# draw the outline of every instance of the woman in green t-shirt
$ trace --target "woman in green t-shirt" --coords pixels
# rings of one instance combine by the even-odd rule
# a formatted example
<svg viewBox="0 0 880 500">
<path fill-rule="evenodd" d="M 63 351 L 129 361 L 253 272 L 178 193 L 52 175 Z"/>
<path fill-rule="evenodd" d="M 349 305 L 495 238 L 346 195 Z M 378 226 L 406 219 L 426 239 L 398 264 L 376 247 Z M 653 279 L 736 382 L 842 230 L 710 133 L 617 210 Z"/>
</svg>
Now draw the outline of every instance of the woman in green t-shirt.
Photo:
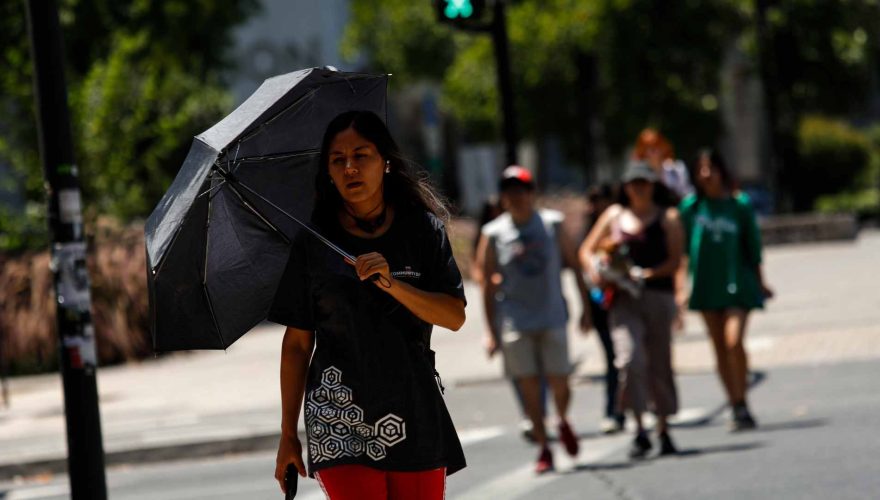
<svg viewBox="0 0 880 500">
<path fill-rule="evenodd" d="M 761 239 L 753 208 L 746 194 L 737 190 L 735 181 L 717 151 L 707 149 L 700 153 L 695 169 L 696 193 L 685 198 L 680 205 L 681 218 L 685 231 L 685 245 L 686 265 L 691 277 L 690 295 L 688 301 L 686 286 L 679 286 L 678 305 L 702 312 L 715 351 L 718 371 L 732 408 L 731 430 L 751 429 L 757 425 L 746 404 L 748 364 L 744 344 L 748 316 L 751 309 L 762 308 L 764 300 L 772 296 L 772 292 L 765 284 L 761 267 Z"/>
</svg>

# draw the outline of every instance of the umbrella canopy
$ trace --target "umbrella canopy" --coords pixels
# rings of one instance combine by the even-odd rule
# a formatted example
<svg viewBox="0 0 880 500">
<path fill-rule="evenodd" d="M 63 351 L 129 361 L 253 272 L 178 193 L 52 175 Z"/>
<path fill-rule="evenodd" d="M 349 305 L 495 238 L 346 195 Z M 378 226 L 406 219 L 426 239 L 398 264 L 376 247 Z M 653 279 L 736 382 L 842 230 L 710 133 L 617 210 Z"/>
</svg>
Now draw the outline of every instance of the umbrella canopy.
<svg viewBox="0 0 880 500">
<path fill-rule="evenodd" d="M 218 123 L 195 138 L 185 162 L 170 187 L 145 224 L 151 329 L 155 352 L 191 349 L 224 349 L 266 317 L 288 259 L 290 243 L 303 226 L 294 219 L 309 221 L 314 202 L 314 178 L 317 171 L 322 137 L 329 122 L 338 115 L 349 110 L 369 110 L 385 118 L 387 76 L 341 72 L 331 68 L 311 68 L 267 79 L 242 105 Z"/>
</svg>

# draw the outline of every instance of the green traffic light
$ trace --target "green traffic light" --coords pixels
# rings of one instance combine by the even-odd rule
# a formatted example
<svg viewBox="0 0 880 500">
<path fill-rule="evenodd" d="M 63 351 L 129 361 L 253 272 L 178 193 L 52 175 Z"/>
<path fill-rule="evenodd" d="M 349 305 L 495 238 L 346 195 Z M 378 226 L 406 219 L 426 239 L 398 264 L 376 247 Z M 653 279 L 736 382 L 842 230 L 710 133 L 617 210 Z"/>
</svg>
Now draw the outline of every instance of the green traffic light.
<svg viewBox="0 0 880 500">
<path fill-rule="evenodd" d="M 454 19 L 457 17 L 464 19 L 472 17 L 474 9 L 471 0 L 446 0 L 446 5 L 444 12 L 445 18 Z"/>
</svg>

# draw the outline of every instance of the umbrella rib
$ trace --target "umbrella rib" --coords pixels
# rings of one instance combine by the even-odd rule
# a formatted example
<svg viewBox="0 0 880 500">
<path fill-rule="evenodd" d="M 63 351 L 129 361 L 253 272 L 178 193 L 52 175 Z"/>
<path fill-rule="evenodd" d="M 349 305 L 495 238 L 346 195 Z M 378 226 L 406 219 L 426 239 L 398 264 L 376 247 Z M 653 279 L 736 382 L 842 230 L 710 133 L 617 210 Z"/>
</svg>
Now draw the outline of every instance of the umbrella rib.
<svg viewBox="0 0 880 500">
<path fill-rule="evenodd" d="M 316 86 L 311 89 L 298 99 L 278 112 L 270 118 L 261 123 L 259 127 L 237 141 L 239 145 L 243 142 L 262 132 L 265 126 L 267 126 L 306 99 L 312 97 L 320 88 Z M 358 77 L 346 77 L 342 80 L 348 84 L 351 89 L 354 90 L 351 80 L 355 80 L 363 78 L 376 78 L 379 80 L 388 80 L 384 75 L 381 77 L 376 77 L 373 75 L 364 74 L 364 76 Z"/>
<path fill-rule="evenodd" d="M 263 131 L 265 127 L 294 107 L 297 106 L 306 99 L 311 97 L 318 91 L 317 87 L 311 89 L 289 105 L 284 108 L 268 119 L 263 122 L 254 130 L 237 141 L 239 145 L 243 142 L 257 135 Z"/>
<path fill-rule="evenodd" d="M 210 194 L 209 199 L 212 198 L 227 181 L 224 177 L 217 185 L 209 187 L 209 189 L 198 194 L 197 198 Z"/>
<path fill-rule="evenodd" d="M 218 338 L 219 338 L 222 347 L 225 351 L 228 347 L 223 338 L 219 323 L 215 314 L 209 291 L 207 287 L 206 283 L 203 283 L 203 290 L 210 314 L 214 323 Z"/>
<path fill-rule="evenodd" d="M 236 161 L 233 167 L 233 171 L 239 164 L 243 162 L 266 161 L 280 160 L 302 156 L 313 156 L 321 153 L 319 149 L 310 149 L 301 151 L 260 156 L 243 157 L 242 159 Z"/>
<path fill-rule="evenodd" d="M 207 278 L 208 254 L 210 246 L 210 227 L 211 217 L 213 210 L 213 200 L 210 196 L 208 199 L 208 211 L 206 221 L 206 232 L 204 258 L 204 265 L 202 277 L 202 285 L 205 298 L 221 345 L 225 351 L 227 346 L 223 338 L 219 323 L 216 317 L 207 284 Z"/>
<path fill-rule="evenodd" d="M 277 210 L 282 214 L 297 223 L 313 235 L 330 248 L 345 258 L 351 261 L 355 260 L 354 256 L 348 253 L 319 233 L 309 225 L 300 220 L 277 205 L 238 180 L 234 182 L 239 185 L 269 205 Z"/>
<path fill-rule="evenodd" d="M 232 182 L 228 183 L 230 188 L 236 195 L 248 210 L 252 212 L 256 216 L 266 225 L 276 233 L 284 240 L 286 244 L 290 244 L 290 240 L 284 233 L 259 212 L 260 211 L 249 202 L 236 187 Z M 255 194 L 255 192 L 246 186 L 240 183 L 240 181 L 236 181 L 237 184 L 247 189 L 251 192 Z M 271 204 L 272 203 L 260 196 L 265 201 Z"/>
<path fill-rule="evenodd" d="M 201 197 L 207 195 L 211 195 L 210 198 L 214 198 L 213 197 L 218 191 L 219 193 L 219 188 L 220 188 L 227 183 L 224 179 L 223 181 L 203 192 L 198 194 L 197 197 Z"/>
</svg>

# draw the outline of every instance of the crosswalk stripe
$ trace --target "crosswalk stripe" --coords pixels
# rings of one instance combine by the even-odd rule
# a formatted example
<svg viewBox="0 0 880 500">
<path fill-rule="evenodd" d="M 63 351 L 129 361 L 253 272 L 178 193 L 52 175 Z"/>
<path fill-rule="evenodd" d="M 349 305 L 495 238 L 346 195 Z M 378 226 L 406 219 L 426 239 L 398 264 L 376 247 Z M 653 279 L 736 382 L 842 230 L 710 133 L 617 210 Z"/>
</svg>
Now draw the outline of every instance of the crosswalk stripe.
<svg viewBox="0 0 880 500">
<path fill-rule="evenodd" d="M 21 490 L 10 491 L 0 497 L 6 500 L 28 500 L 69 495 L 69 486 L 65 484 L 61 484 L 57 485 L 51 485 Z"/>
<path fill-rule="evenodd" d="M 560 453 L 556 454 L 556 472 L 537 476 L 534 472 L 534 464 L 530 462 L 493 478 L 487 482 L 478 484 L 459 495 L 450 498 L 457 500 L 481 500 L 489 498 L 502 498 L 507 499 L 526 498 L 528 493 L 563 477 L 560 473 L 582 466 L 586 466 L 604 459 L 626 447 L 632 438 L 629 434 L 610 436 L 581 443 L 583 450 L 575 460 L 569 460 Z M 712 411 L 702 408 L 683 408 L 678 413 L 677 424 L 703 421 Z M 651 428 L 654 423 L 646 420 L 646 428 Z"/>
<path fill-rule="evenodd" d="M 575 468 L 578 465 L 586 465 L 602 459 L 614 453 L 625 446 L 629 442 L 630 436 L 617 436 L 590 441 L 589 447 L 579 454 L 576 461 L 567 461 L 568 463 L 558 460 L 557 472 L 536 476 L 534 472 L 534 464 L 530 462 L 525 465 L 495 477 L 488 482 L 480 484 L 458 496 L 453 497 L 457 500 L 482 500 L 490 498 L 500 498 L 509 499 L 522 497 L 527 493 L 563 477 L 559 472 Z"/>
</svg>

